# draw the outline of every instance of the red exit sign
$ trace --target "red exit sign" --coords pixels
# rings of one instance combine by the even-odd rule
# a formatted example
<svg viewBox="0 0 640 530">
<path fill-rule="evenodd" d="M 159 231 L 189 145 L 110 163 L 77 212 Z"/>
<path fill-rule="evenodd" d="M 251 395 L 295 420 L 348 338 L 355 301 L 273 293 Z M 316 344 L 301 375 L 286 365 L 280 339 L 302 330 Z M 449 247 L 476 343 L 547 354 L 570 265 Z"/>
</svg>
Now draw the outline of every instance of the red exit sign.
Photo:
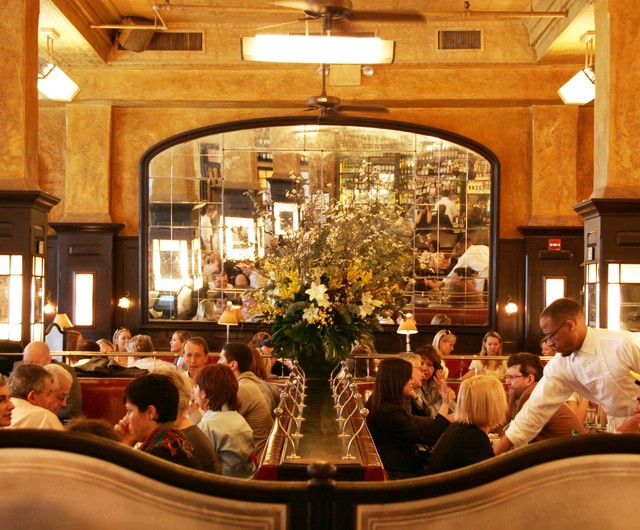
<svg viewBox="0 0 640 530">
<path fill-rule="evenodd" d="M 560 239 L 548 239 L 548 250 L 551 251 L 561 251 L 562 249 L 562 240 Z"/>
</svg>

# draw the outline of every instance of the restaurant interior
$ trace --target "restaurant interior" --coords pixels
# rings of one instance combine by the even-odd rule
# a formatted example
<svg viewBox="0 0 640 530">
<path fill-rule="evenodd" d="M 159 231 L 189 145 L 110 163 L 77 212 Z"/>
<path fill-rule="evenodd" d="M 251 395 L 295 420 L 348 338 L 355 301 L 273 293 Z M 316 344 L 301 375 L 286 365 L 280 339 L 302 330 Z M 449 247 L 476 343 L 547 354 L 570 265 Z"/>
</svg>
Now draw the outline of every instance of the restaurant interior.
<svg viewBox="0 0 640 530">
<path fill-rule="evenodd" d="M 640 332 L 640 164 L 637 143 L 640 109 L 634 97 L 640 82 L 636 37 L 640 11 L 632 0 L 353 0 L 261 1 L 169 0 L 5 0 L 0 19 L 0 93 L 4 117 L 0 122 L 0 341 L 23 345 L 60 331 L 60 350 L 74 350 L 76 336 L 97 341 L 122 327 L 152 337 L 158 354 L 167 353 L 173 331 L 183 329 L 205 338 L 215 353 L 228 341 L 245 342 L 271 325 L 244 311 L 248 284 L 236 283 L 234 272 L 250 270 L 304 225 L 300 203 L 312 203 L 317 210 L 354 201 L 376 201 L 398 207 L 408 245 L 402 311 L 380 320 L 373 349 L 383 356 L 430 343 L 440 327 L 433 319 L 444 314 L 457 338 L 455 354 L 476 355 L 487 330 L 499 330 L 506 353 L 540 351 L 539 313 L 554 298 L 570 297 L 584 304 L 588 326 Z M 393 491 L 393 510 L 383 513 L 384 492 L 357 485 L 335 486 L 335 469 L 309 468 L 310 486 L 237 485 L 205 481 L 109 451 L 109 481 L 138 480 L 136 471 L 151 470 L 139 483 L 164 499 L 177 490 L 188 499 L 207 497 L 207 516 L 244 528 L 233 516 L 259 503 L 266 528 L 314 528 L 394 527 L 394 517 L 419 522 L 424 513 L 437 514 L 443 524 L 464 524 L 464 517 L 450 507 L 483 502 L 514 483 L 513 472 L 540 481 L 549 500 L 565 483 L 544 479 L 546 466 L 565 466 L 567 479 L 579 480 L 585 463 L 614 444 L 637 469 L 632 440 L 622 439 L 584 443 L 584 461 L 570 463 L 576 447 L 554 441 L 545 452 L 537 447 L 452 478 L 426 479 L 417 490 L 406 484 Z M 476 290 L 456 297 L 444 286 L 469 244 L 486 250 L 484 268 L 463 279 Z M 290 410 L 287 425 L 273 441 L 273 472 L 283 481 L 299 472 L 282 464 L 295 444 L 289 433 L 302 419 Z M 330 39 L 366 40 L 383 38 L 385 57 L 346 59 L 347 43 L 331 56 Z M 355 474 L 343 460 L 338 474 L 376 477 L 376 454 L 370 438 L 353 435 L 359 467 Z M 280 51 L 299 53 L 297 58 L 256 58 L 262 35 L 290 38 Z M 95 472 L 89 460 L 106 450 L 98 441 L 82 449 L 86 474 Z M 14 436 L 24 452 L 46 447 L 44 439 Z M 345 411 L 356 411 L 346 422 L 355 434 L 360 407 L 355 396 Z M 49 81 L 64 75 L 67 94 L 47 92 Z M 585 83 L 588 96 L 569 94 L 572 81 Z M 54 436 L 55 446 L 65 453 L 78 444 Z M 174 520 L 177 527 L 200 520 L 196 512 Z M 477 510 L 478 521 L 496 520 L 486 505 Z M 529 492 L 513 487 L 510 499 L 523 500 Z M 612 465 L 592 468 L 608 480 Z M 626 471 L 618 487 L 637 480 Z M 409 331 L 401 325 L 409 316 L 416 325 Z M 620 521 L 631 516 L 620 501 Z M 233 499 L 232 509 L 222 503 L 226 493 Z M 144 480 L 168 482 L 158 489 Z"/>
</svg>

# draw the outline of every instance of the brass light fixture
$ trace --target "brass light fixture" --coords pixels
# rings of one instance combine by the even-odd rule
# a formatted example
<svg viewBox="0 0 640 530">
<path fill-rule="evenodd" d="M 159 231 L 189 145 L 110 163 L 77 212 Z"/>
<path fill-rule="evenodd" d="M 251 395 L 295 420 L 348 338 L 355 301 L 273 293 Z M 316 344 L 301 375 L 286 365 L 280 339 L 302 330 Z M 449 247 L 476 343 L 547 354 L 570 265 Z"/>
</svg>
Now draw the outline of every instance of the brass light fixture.
<svg viewBox="0 0 640 530">
<path fill-rule="evenodd" d="M 412 314 L 408 313 L 405 318 L 405 319 L 399 326 L 396 333 L 406 335 L 406 352 L 411 352 L 410 343 L 410 335 L 419 333 L 418 332 L 415 320 Z"/>
<path fill-rule="evenodd" d="M 230 326 L 238 326 L 238 320 L 236 311 L 233 308 L 231 302 L 227 302 L 226 308 L 220 317 L 217 323 L 220 325 L 226 325 L 226 342 L 230 342 L 229 341 Z"/>
<path fill-rule="evenodd" d="M 508 316 L 512 316 L 514 314 L 518 312 L 518 305 L 514 302 L 512 300 L 511 296 L 507 296 L 505 308 L 505 312 Z"/>
<path fill-rule="evenodd" d="M 129 291 L 125 291 L 124 295 L 118 300 L 118 304 L 117 304 L 119 308 L 127 310 L 131 305 L 131 300 Z"/>
</svg>

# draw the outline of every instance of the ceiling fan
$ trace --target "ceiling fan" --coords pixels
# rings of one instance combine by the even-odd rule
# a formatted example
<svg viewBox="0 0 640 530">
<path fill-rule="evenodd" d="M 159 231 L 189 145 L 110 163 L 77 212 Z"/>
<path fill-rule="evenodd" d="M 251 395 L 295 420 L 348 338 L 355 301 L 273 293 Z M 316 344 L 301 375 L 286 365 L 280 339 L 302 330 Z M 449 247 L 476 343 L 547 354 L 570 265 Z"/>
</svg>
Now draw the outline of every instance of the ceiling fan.
<svg viewBox="0 0 640 530">
<path fill-rule="evenodd" d="M 328 69 L 325 64 L 321 65 L 322 77 L 322 87 L 321 94 L 317 96 L 310 96 L 307 100 L 307 106 L 306 111 L 311 111 L 320 110 L 320 117 L 326 117 L 331 112 L 353 111 L 387 113 L 388 109 L 384 107 L 378 106 L 351 104 L 342 104 L 339 97 L 326 95 L 326 76 Z"/>
<path fill-rule="evenodd" d="M 306 16 L 306 20 L 322 19 L 323 27 L 323 31 L 331 31 L 334 22 L 343 20 L 356 21 L 410 22 L 418 22 L 424 20 L 424 15 L 416 11 L 376 11 L 354 10 L 352 4 L 351 0 L 276 0 L 273 5 L 280 7 L 303 11 Z"/>
</svg>

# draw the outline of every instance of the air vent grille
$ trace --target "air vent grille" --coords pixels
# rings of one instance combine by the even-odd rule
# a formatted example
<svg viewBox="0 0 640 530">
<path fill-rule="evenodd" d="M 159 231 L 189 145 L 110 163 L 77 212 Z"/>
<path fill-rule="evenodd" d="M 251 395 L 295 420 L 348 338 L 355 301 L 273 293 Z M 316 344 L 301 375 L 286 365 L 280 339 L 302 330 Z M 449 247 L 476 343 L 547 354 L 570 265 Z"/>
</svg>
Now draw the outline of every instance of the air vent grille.
<svg viewBox="0 0 640 530">
<path fill-rule="evenodd" d="M 463 31 L 438 31 L 438 49 L 445 50 L 481 49 L 482 33 L 480 30 Z"/>
<path fill-rule="evenodd" d="M 190 32 L 186 33 L 174 32 L 156 32 L 145 50 L 166 51 L 203 51 L 203 36 L 201 32 Z"/>
</svg>

